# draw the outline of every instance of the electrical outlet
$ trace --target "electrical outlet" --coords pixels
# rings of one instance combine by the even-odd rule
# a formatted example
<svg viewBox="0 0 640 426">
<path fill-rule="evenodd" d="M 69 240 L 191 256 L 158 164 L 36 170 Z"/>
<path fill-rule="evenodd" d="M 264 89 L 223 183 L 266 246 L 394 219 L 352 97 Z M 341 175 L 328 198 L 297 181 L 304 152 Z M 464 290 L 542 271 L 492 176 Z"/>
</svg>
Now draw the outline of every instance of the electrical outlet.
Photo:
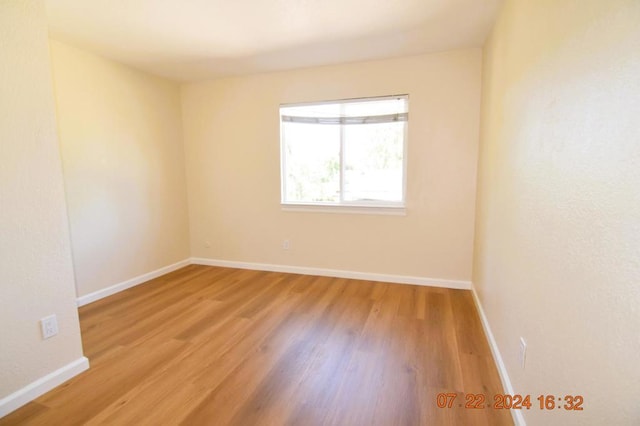
<svg viewBox="0 0 640 426">
<path fill-rule="evenodd" d="M 519 355 L 519 359 L 521 366 L 522 370 L 523 369 L 525 368 L 526 352 L 527 346 L 526 342 L 523 337 L 520 337 Z"/>
<path fill-rule="evenodd" d="M 289 250 L 290 248 L 290 241 L 288 239 L 284 239 L 286 240 L 283 240 L 282 247 L 283 250 Z"/>
<path fill-rule="evenodd" d="M 58 333 L 58 329 L 57 318 L 55 314 L 45 317 L 40 320 L 43 339 L 47 339 L 54 336 Z"/>
</svg>

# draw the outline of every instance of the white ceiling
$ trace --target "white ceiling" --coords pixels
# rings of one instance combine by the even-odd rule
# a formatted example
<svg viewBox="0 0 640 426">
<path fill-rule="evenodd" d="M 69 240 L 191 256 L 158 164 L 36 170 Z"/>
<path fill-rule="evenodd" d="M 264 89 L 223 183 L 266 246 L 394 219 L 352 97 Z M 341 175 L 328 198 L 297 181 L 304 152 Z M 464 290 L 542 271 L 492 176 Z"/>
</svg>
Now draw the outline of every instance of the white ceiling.
<svg viewBox="0 0 640 426">
<path fill-rule="evenodd" d="M 152 73 L 183 81 L 209 79 L 227 75 L 243 74 L 382 58 L 469 47 L 481 47 L 488 33 L 502 0 L 46 0 L 50 34 L 52 38 L 85 48 Z"/>
</svg>

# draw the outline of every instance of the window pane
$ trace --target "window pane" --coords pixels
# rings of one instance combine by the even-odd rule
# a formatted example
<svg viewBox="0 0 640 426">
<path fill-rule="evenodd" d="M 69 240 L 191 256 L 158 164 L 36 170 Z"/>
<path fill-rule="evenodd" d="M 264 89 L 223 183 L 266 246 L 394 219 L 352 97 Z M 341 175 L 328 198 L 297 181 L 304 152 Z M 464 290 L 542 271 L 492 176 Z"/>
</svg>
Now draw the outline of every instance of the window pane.
<svg viewBox="0 0 640 426">
<path fill-rule="evenodd" d="M 408 95 L 393 96 L 300 104 L 281 106 L 281 144 L 283 164 L 283 187 L 282 202 L 287 203 L 359 205 L 385 207 L 400 207 L 404 205 L 405 141 L 408 113 Z"/>
<path fill-rule="evenodd" d="M 408 103 L 405 97 L 370 100 L 349 100 L 341 102 L 331 103 L 324 103 L 281 107 L 281 111 L 282 115 L 298 117 L 347 117 L 368 116 L 383 115 L 408 112 L 407 107 Z"/>
<path fill-rule="evenodd" d="M 336 117 L 341 115 L 341 109 L 340 104 L 314 104 L 310 105 L 294 106 L 281 108 L 281 114 L 284 115 L 299 117 Z"/>
<path fill-rule="evenodd" d="M 348 116 L 369 116 L 382 115 L 407 112 L 407 102 L 406 98 L 401 98 L 397 99 L 390 99 L 361 102 L 348 102 L 343 104 L 343 115 Z"/>
<path fill-rule="evenodd" d="M 344 137 L 344 159 L 345 163 L 344 182 L 344 200 L 353 202 L 364 201 L 403 201 L 403 168 L 404 130 L 405 122 L 355 125 L 347 125 L 343 127 Z"/>
<path fill-rule="evenodd" d="M 337 203 L 341 200 L 339 194 L 340 184 L 340 125 L 312 125 L 296 123 L 282 123 L 284 157 L 285 161 L 285 178 L 286 202 L 296 202 Z"/>
</svg>

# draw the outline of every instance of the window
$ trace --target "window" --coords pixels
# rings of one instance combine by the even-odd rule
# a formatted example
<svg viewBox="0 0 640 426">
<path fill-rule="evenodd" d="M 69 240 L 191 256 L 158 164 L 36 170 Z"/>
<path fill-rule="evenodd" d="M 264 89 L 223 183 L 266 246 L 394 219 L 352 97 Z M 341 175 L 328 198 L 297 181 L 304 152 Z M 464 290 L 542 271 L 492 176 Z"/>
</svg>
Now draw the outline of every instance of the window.
<svg viewBox="0 0 640 426">
<path fill-rule="evenodd" d="M 404 207 L 405 197 L 406 140 L 408 116 L 408 95 L 393 96 L 298 104 L 281 105 L 280 109 L 282 185 L 282 203 L 286 206 L 344 206 L 365 208 L 372 207 L 396 209 Z"/>
</svg>

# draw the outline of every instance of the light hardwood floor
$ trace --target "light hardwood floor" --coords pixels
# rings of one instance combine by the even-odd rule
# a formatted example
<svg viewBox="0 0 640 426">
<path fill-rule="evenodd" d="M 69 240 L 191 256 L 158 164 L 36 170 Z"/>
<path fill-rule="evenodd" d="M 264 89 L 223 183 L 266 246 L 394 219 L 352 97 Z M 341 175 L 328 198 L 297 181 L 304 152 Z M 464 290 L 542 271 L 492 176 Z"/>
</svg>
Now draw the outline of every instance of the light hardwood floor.
<svg viewBox="0 0 640 426">
<path fill-rule="evenodd" d="M 90 359 L 91 369 L 0 420 L 0 424 L 53 425 L 98 424 L 125 425 L 151 424 L 220 425 L 502 425 L 513 424 L 508 410 L 464 409 L 465 393 L 483 393 L 491 407 L 494 394 L 503 392 L 470 292 L 466 291 L 331 278 L 192 265 L 79 309 L 85 355 Z M 456 392 L 458 396 L 452 408 L 437 408 L 436 397 L 440 392 Z"/>
</svg>

